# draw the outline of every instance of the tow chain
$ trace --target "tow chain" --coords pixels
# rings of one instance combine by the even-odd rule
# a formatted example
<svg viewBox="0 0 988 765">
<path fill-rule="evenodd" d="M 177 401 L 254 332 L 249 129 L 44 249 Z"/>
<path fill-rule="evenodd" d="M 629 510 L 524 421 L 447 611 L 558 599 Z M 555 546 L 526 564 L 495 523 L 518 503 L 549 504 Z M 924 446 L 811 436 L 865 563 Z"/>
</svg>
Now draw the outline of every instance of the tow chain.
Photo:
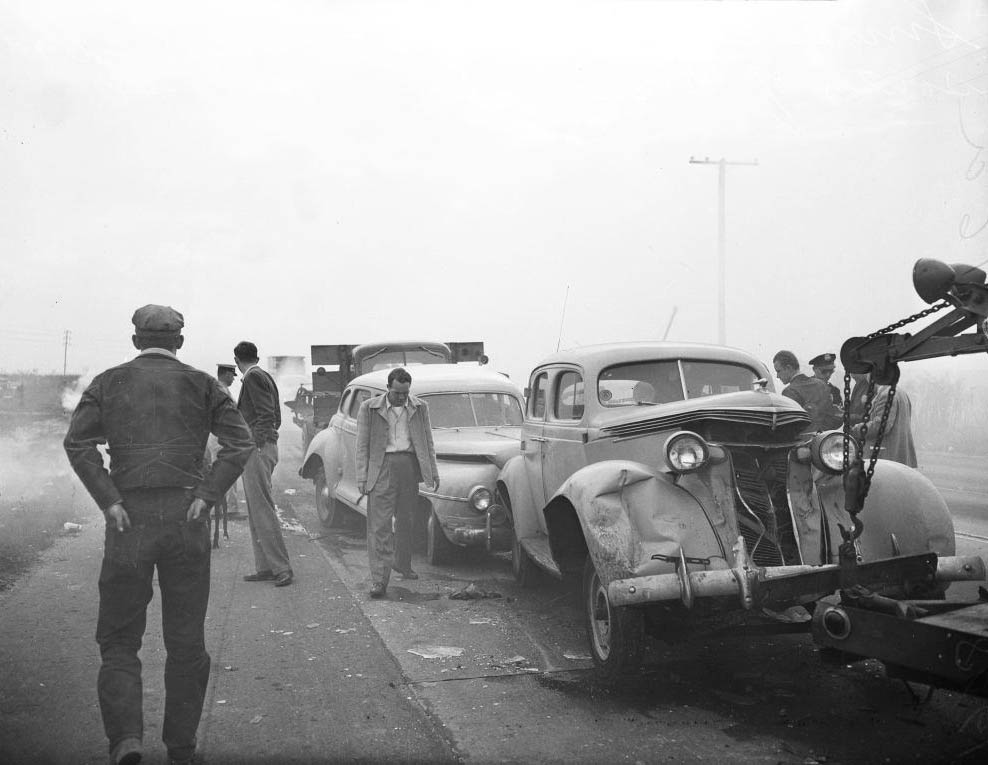
<svg viewBox="0 0 988 765">
<path fill-rule="evenodd" d="M 842 542 L 839 549 L 839 559 L 842 565 L 852 565 L 857 562 L 856 541 L 861 535 L 865 526 L 858 516 L 861 511 L 869 491 L 895 396 L 899 374 L 897 366 L 889 389 L 866 469 L 864 464 L 869 422 L 876 389 L 875 377 L 870 374 L 860 425 L 860 445 L 853 465 L 850 464 L 849 449 L 851 426 L 851 373 L 844 369 L 843 460 L 845 499 L 845 509 L 851 517 L 852 529 L 846 529 L 843 524 L 838 524 L 842 537 Z M 868 335 L 866 339 L 871 339 L 885 335 L 952 305 L 947 299 Z"/>
</svg>

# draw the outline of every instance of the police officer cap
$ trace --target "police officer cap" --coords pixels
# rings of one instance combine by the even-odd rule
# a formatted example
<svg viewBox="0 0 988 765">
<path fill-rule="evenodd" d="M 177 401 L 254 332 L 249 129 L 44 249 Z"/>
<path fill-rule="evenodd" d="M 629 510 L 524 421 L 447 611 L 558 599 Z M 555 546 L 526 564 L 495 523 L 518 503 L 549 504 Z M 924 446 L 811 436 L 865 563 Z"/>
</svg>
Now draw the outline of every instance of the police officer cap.
<svg viewBox="0 0 988 765">
<path fill-rule="evenodd" d="M 809 362 L 811 366 L 816 367 L 831 365 L 835 363 L 836 356 L 832 353 L 824 353 L 812 358 Z"/>
<path fill-rule="evenodd" d="M 181 313 L 168 306 L 149 304 L 136 310 L 133 316 L 132 321 L 138 334 L 179 334 L 184 326 L 184 319 Z"/>
<path fill-rule="evenodd" d="M 217 374 L 220 374 L 226 372 L 234 374 L 236 377 L 236 367 L 232 364 L 221 363 L 217 365 Z"/>
</svg>

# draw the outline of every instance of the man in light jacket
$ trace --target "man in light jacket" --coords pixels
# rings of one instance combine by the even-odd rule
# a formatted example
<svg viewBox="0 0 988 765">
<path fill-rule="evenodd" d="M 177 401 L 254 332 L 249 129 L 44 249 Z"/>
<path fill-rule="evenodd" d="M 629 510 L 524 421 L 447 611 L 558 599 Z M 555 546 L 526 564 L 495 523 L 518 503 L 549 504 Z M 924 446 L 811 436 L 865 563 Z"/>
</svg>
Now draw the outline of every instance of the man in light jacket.
<svg viewBox="0 0 988 765">
<path fill-rule="evenodd" d="M 417 504 L 419 482 L 423 482 L 439 490 L 439 477 L 427 403 L 409 393 L 412 378 L 404 368 L 395 368 L 388 374 L 388 392 L 362 402 L 357 419 L 356 460 L 357 483 L 361 494 L 368 494 L 367 530 L 369 562 L 372 582 L 370 597 L 384 597 L 392 568 L 405 579 L 418 579 L 411 567 L 411 537 L 413 514 Z M 391 531 L 394 517 L 395 532 Z"/>
<path fill-rule="evenodd" d="M 899 385 L 896 390 L 889 413 L 879 455 L 881 458 L 899 462 L 915 469 L 918 465 L 911 427 L 912 402 L 905 390 Z M 877 384 L 875 388 L 875 392 L 867 424 L 867 443 L 862 445 L 866 462 L 870 459 L 885 407 L 889 396 L 890 386 Z M 855 381 L 860 383 L 861 388 L 867 390 L 869 375 L 852 374 Z M 859 439 L 863 423 L 858 423 L 855 429 L 855 434 Z"/>
</svg>

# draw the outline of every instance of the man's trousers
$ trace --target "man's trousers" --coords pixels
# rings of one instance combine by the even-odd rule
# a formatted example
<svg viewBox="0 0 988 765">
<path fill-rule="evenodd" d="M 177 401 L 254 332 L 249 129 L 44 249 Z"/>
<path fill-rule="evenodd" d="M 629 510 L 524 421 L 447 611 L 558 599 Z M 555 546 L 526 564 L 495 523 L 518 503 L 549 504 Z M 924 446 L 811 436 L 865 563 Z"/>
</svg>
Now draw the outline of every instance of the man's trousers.
<svg viewBox="0 0 988 765">
<path fill-rule="evenodd" d="M 104 728 L 111 749 L 124 738 L 143 738 L 141 661 L 138 656 L 146 626 L 146 609 L 153 596 L 152 581 L 156 567 L 161 598 L 162 628 L 167 655 L 165 667 L 165 708 L 162 737 L 170 756 L 176 759 L 191 757 L 195 749 L 196 735 L 210 672 L 210 658 L 205 648 L 204 629 L 210 586 L 210 535 L 207 517 L 187 523 L 186 513 L 193 498 L 190 489 L 166 488 L 124 492 L 123 503 L 132 527 L 120 533 L 114 524 L 106 527 L 104 556 L 99 579 L 100 600 L 96 637 L 103 658 L 98 677 L 98 693 Z"/>
<path fill-rule="evenodd" d="M 418 500 L 418 466 L 415 454 L 408 452 L 385 453 L 381 470 L 368 499 L 367 530 L 369 563 L 372 583 L 388 584 L 391 570 L 406 571 L 411 569 L 412 545 L 412 519 Z M 394 517 L 394 532 L 391 524 Z"/>
<path fill-rule="evenodd" d="M 272 473 L 278 461 L 278 448 L 275 442 L 267 442 L 252 453 L 243 473 L 243 479 L 256 571 L 269 571 L 276 575 L 291 570 L 288 554 L 281 531 L 272 494 Z"/>
</svg>

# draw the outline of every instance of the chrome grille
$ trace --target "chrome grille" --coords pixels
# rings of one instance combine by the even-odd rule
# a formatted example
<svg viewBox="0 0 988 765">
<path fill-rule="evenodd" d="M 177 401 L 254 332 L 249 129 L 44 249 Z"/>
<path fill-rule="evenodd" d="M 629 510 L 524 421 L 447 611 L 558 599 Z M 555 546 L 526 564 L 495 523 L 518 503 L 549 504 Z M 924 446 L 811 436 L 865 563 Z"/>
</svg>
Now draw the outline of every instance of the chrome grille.
<svg viewBox="0 0 988 765">
<path fill-rule="evenodd" d="M 605 427 L 601 432 L 603 436 L 622 437 L 638 436 L 661 431 L 696 427 L 701 423 L 710 421 L 752 426 L 765 427 L 772 431 L 787 426 L 797 424 L 804 425 L 809 423 L 809 417 L 805 412 L 788 410 L 771 412 L 760 410 L 728 409 L 714 409 L 701 411 L 695 410 Z"/>
<path fill-rule="evenodd" d="M 793 539 L 790 515 L 785 493 L 788 450 L 779 450 L 758 456 L 742 450 L 731 450 L 735 477 L 735 502 L 740 532 L 746 543 L 751 558 L 757 566 L 772 566 L 783 565 L 786 557 L 782 550 L 791 548 Z"/>
</svg>

